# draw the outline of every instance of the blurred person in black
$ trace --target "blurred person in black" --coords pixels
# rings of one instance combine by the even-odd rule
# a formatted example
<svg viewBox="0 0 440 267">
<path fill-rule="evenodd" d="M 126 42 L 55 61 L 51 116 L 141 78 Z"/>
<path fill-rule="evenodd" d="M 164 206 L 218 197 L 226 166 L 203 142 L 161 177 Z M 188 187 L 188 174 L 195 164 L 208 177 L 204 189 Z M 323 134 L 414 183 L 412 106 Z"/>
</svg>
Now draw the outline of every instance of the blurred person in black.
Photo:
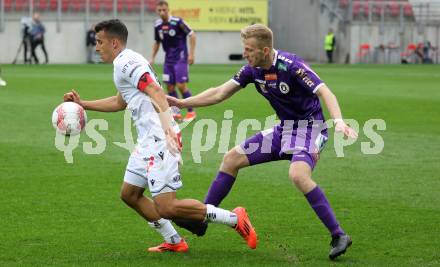
<svg viewBox="0 0 440 267">
<path fill-rule="evenodd" d="M 29 54 L 31 46 L 31 33 L 30 35 L 31 29 L 32 19 L 29 17 L 24 17 L 21 19 L 22 29 L 21 33 L 22 37 L 22 45 L 24 49 L 23 53 L 24 59 L 24 63 L 31 63 L 31 59 Z"/>
<path fill-rule="evenodd" d="M 43 24 L 41 22 L 39 13 L 34 13 L 33 17 L 31 33 L 31 37 L 32 59 L 33 57 L 35 63 L 38 64 L 39 62 L 38 58 L 35 53 L 36 47 L 41 44 L 41 47 L 45 56 L 45 63 L 48 63 L 48 55 L 45 46 L 44 40 L 45 28 Z"/>
<path fill-rule="evenodd" d="M 93 26 L 87 31 L 86 38 L 87 56 L 87 63 L 96 63 L 95 56 L 96 35 L 96 33 L 94 29 L 95 25 L 91 25 Z"/>
</svg>

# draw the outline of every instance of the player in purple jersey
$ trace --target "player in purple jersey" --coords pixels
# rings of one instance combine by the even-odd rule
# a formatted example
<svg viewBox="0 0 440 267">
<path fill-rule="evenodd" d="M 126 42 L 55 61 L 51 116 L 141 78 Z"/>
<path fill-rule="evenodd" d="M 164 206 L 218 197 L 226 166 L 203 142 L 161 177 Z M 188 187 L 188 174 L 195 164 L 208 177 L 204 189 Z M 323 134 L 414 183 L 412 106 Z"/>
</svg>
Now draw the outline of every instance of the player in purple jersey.
<svg viewBox="0 0 440 267">
<path fill-rule="evenodd" d="M 153 64 L 161 42 L 165 54 L 165 58 L 163 74 L 163 80 L 167 85 L 168 95 L 178 98 L 175 88 L 177 86 L 183 98 L 191 97 L 191 93 L 187 86 L 189 79 L 189 65 L 194 64 L 194 56 L 196 41 L 196 35 L 191 29 L 181 18 L 169 15 L 169 7 L 167 1 L 159 1 L 157 7 L 157 14 L 161 17 L 155 23 L 154 29 L 155 41 L 152 48 L 152 53 L 150 63 Z M 196 114 L 192 107 L 188 107 L 188 111 L 183 121 L 189 122 L 196 118 Z M 177 120 L 181 120 L 182 116 L 179 112 L 173 116 Z M 190 49 L 188 54 L 187 43 L 187 36 L 189 36 Z"/>
<path fill-rule="evenodd" d="M 357 134 L 354 130 L 344 123 L 338 102 L 335 96 L 312 69 L 297 55 L 273 49 L 273 32 L 267 27 L 260 24 L 256 24 L 243 28 L 241 34 L 244 49 L 244 57 L 248 62 L 232 79 L 217 87 L 209 89 L 195 96 L 182 100 L 171 97 L 167 97 L 170 105 L 182 108 L 189 106 L 197 107 L 213 105 L 223 101 L 251 83 L 255 85 L 257 92 L 267 99 L 282 122 L 271 129 L 265 130 L 249 138 L 242 144 L 235 147 L 225 154 L 220 169 L 207 194 L 205 202 L 213 205 L 218 206 L 232 188 L 239 170 L 245 167 L 272 161 L 283 160 L 290 160 L 289 176 L 297 188 L 303 193 L 318 217 L 327 228 L 332 236 L 331 247 L 329 256 L 332 260 L 345 252 L 352 242 L 350 238 L 341 228 L 325 195 L 318 185 L 312 179 L 312 172 L 319 158 L 319 154 L 328 138 L 326 125 L 324 119 L 319 98 L 323 101 L 335 123 L 335 130 L 350 138 L 357 138 Z M 206 225 L 185 221 L 177 223 L 199 235 L 203 235 L 206 230 Z"/>
</svg>

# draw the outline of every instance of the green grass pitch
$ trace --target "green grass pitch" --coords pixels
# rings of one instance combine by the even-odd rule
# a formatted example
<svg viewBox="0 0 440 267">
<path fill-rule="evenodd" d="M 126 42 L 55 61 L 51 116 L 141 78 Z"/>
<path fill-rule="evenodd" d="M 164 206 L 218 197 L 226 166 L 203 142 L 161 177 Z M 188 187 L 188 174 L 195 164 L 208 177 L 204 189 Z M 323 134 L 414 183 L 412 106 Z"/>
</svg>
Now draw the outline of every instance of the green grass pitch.
<svg viewBox="0 0 440 267">
<path fill-rule="evenodd" d="M 178 229 L 191 246 L 188 254 L 148 254 L 143 250 L 162 241 L 159 235 L 119 200 L 119 191 L 129 153 L 112 142 L 124 142 L 123 113 L 108 113 L 88 112 L 89 119 L 105 119 L 109 122 L 108 130 L 99 132 L 106 138 L 106 151 L 98 156 L 83 153 L 83 142 L 95 142 L 83 134 L 73 154 L 75 164 L 67 164 L 62 153 L 54 147 L 55 133 L 50 121 L 53 109 L 62 101 L 62 94 L 74 87 L 85 100 L 106 97 L 116 93 L 112 80 L 112 65 L 52 65 L 32 66 L 4 65 L 2 74 L 9 85 L 0 89 L 0 266 L 259 266 L 440 266 L 440 85 L 440 67 L 415 65 L 390 66 L 372 65 L 342 66 L 317 65 L 313 67 L 337 96 L 345 118 L 357 119 L 362 127 L 368 119 L 383 119 L 386 123 L 386 131 L 378 131 L 385 143 L 382 153 L 375 155 L 363 155 L 360 143 L 369 141 L 362 131 L 358 141 L 344 150 L 345 158 L 336 157 L 333 141 L 329 142 L 314 173 L 314 178 L 326 193 L 342 226 L 353 237 L 353 247 L 335 263 L 328 261 L 329 235 L 301 194 L 289 181 L 287 161 L 266 164 L 242 170 L 232 191 L 221 205 L 229 210 L 239 205 L 246 207 L 259 235 L 259 247 L 251 252 L 235 232 L 221 225 L 210 225 L 206 237 L 198 238 L 183 230 Z M 202 164 L 195 164 L 190 151 L 194 122 L 183 131 L 184 145 L 183 187 L 178 194 L 179 198 L 190 197 L 202 200 L 217 170 L 223 155 L 217 152 L 218 140 L 214 149 L 201 153 Z M 273 112 L 268 104 L 251 85 L 218 106 L 197 109 L 199 118 L 213 119 L 221 126 L 224 110 L 234 110 L 231 145 L 235 143 L 236 127 L 241 120 L 254 118 L 262 121 Z M 210 65 L 191 66 L 191 89 L 195 93 L 227 81 L 241 66 Z"/>
</svg>

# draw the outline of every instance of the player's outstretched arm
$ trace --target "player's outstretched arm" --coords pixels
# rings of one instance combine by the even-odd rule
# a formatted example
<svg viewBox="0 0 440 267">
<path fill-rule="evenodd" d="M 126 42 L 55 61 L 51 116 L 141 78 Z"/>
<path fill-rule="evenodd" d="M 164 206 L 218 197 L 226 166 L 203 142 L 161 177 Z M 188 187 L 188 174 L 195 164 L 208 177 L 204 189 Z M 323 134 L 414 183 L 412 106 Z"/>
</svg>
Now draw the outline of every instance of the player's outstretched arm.
<svg viewBox="0 0 440 267">
<path fill-rule="evenodd" d="M 341 132 L 347 137 L 356 139 L 359 135 L 355 131 L 344 122 L 342 118 L 342 114 L 336 97 L 325 84 L 318 89 L 317 94 L 324 102 L 329 112 L 331 117 L 335 123 L 335 129 L 337 132 Z"/>
<path fill-rule="evenodd" d="M 175 106 L 179 108 L 196 107 L 208 106 L 216 104 L 221 102 L 225 100 L 241 89 L 241 87 L 235 83 L 230 80 L 219 86 L 214 88 L 210 88 L 197 95 L 188 98 L 182 99 L 178 99 L 173 97 L 167 96 L 167 99 L 170 106 Z"/>
<path fill-rule="evenodd" d="M 80 96 L 74 89 L 64 95 L 64 101 L 72 101 L 80 105 L 87 110 L 91 110 L 103 112 L 115 112 L 123 110 L 126 108 L 126 104 L 122 97 L 119 93 L 117 95 L 102 99 L 90 101 L 81 100 Z"/>
</svg>

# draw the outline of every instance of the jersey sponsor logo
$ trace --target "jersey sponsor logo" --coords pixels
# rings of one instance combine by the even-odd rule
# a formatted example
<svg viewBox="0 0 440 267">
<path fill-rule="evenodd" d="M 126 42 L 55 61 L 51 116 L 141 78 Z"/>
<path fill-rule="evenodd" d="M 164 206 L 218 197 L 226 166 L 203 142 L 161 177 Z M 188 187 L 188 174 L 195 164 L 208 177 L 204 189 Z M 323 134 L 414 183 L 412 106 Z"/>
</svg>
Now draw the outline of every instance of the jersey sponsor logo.
<svg viewBox="0 0 440 267">
<path fill-rule="evenodd" d="M 133 65 L 138 63 L 137 61 L 131 60 L 126 64 L 124 65 L 122 69 L 122 73 L 123 73 L 125 74 L 128 68 Z"/>
<path fill-rule="evenodd" d="M 170 29 L 172 30 L 169 30 L 169 35 L 171 36 L 175 36 L 176 35 L 176 31 L 174 29 Z"/>
<path fill-rule="evenodd" d="M 177 25 L 177 22 L 173 20 L 171 22 L 170 20 L 170 25 L 175 25 L 173 26 Z"/>
<path fill-rule="evenodd" d="M 271 82 L 273 83 L 269 83 L 267 84 L 269 88 L 276 89 L 277 85 L 277 83 L 275 82 Z"/>
<path fill-rule="evenodd" d="M 150 179 L 150 182 L 152 186 L 154 186 L 155 180 L 154 179 Z"/>
<path fill-rule="evenodd" d="M 135 66 L 131 71 L 129 75 L 130 79 L 131 78 L 135 70 L 142 66 L 143 65 L 139 64 Z"/>
<path fill-rule="evenodd" d="M 287 71 L 287 65 L 281 62 L 277 64 L 279 65 L 277 66 L 279 70 Z"/>
<path fill-rule="evenodd" d="M 286 56 L 278 55 L 278 59 L 282 60 L 290 64 L 294 63 L 293 62 L 291 59 L 284 57 Z"/>
<path fill-rule="evenodd" d="M 306 69 L 301 68 L 297 70 L 296 73 L 303 81 L 307 86 L 311 88 L 315 86 L 315 84 L 307 74 L 305 70 Z"/>
<path fill-rule="evenodd" d="M 287 83 L 283 82 L 280 82 L 279 87 L 279 88 L 281 92 L 281 93 L 285 94 L 289 93 L 290 89 L 290 88 Z"/>
<path fill-rule="evenodd" d="M 162 30 L 167 31 L 165 30 L 169 30 L 170 27 L 167 25 L 163 25 L 162 28 Z"/>
<path fill-rule="evenodd" d="M 278 78 L 276 73 L 268 73 L 270 74 L 265 74 L 264 78 L 266 81 L 270 81 L 277 80 Z"/>
<path fill-rule="evenodd" d="M 158 154 L 158 155 L 163 161 L 164 157 L 164 152 L 162 151 L 161 150 Z"/>
</svg>

